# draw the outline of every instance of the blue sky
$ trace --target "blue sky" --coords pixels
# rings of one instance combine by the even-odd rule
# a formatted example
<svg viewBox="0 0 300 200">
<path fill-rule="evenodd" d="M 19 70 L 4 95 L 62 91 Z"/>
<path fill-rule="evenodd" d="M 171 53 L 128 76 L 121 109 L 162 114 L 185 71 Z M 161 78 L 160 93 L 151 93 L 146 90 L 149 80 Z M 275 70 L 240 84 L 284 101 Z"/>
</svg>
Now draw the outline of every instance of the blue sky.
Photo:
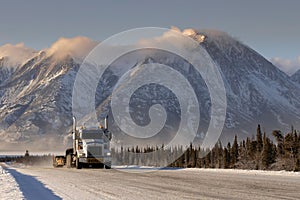
<svg viewBox="0 0 300 200">
<path fill-rule="evenodd" d="M 300 1 L 296 0 L 253 0 L 251 1 L 241 0 L 175 1 L 125 1 L 61 1 L 55 0 L 47 1 L 29 0 L 27 1 L 6 0 L 1 1 L 0 12 L 0 46 L 9 43 L 14 44 L 22 42 L 27 46 L 36 49 L 40 49 L 47 48 L 60 37 L 86 36 L 94 40 L 101 41 L 112 35 L 125 30 L 133 28 L 151 26 L 163 27 L 168 28 L 175 25 L 181 29 L 189 28 L 204 29 L 215 29 L 224 31 L 237 38 L 263 55 L 263 56 L 279 65 L 285 71 L 294 71 L 300 68 L 300 27 L 299 23 L 300 19 Z"/>
</svg>

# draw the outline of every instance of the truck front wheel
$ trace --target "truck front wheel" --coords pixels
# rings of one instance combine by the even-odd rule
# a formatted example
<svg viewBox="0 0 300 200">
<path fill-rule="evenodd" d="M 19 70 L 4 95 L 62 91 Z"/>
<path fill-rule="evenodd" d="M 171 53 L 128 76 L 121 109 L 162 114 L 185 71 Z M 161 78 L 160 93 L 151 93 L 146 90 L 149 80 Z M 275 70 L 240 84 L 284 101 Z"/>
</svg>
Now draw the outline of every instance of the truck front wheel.
<svg viewBox="0 0 300 200">
<path fill-rule="evenodd" d="M 79 158 L 76 158 L 76 169 L 81 169 L 82 168 L 82 164 L 79 162 Z"/>
<path fill-rule="evenodd" d="M 66 164 L 67 168 L 71 168 L 72 166 L 72 159 L 71 154 L 68 154 L 66 157 Z"/>
</svg>

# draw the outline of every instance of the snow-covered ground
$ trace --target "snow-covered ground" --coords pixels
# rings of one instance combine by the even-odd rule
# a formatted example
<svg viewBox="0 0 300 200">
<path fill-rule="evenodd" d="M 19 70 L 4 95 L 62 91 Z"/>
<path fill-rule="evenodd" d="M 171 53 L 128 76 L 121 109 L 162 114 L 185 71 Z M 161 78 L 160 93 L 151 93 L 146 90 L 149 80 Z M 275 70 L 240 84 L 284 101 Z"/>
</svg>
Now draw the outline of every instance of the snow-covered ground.
<svg viewBox="0 0 300 200">
<path fill-rule="evenodd" d="M 6 170 L 1 167 L 3 166 L 0 166 L 0 199 L 22 199 L 23 197 L 22 193 L 20 190 L 18 183 L 16 182 L 14 177 Z"/>
<path fill-rule="evenodd" d="M 0 178 L 0 199 L 7 200 L 17 200 L 21 199 L 34 200 L 48 200 L 62 199 L 57 196 L 41 182 L 37 179 L 35 177 L 26 175 L 27 174 L 20 173 L 15 169 L 5 164 L 1 164 L 0 169 L 1 173 Z"/>
<path fill-rule="evenodd" d="M 1 165 L 6 169 L 0 174 L 0 199 L 102 199 L 131 199 L 129 200 L 142 199 L 245 199 L 299 199 L 300 193 L 300 173 L 280 171 L 275 172 L 271 171 L 260 171 L 216 169 L 162 169 L 133 166 L 114 166 L 118 169 L 107 170 L 103 169 L 81 169 L 81 170 L 62 168 L 52 168 L 51 166 L 37 167 L 28 167 L 21 165 L 12 167 L 4 164 Z"/>
</svg>

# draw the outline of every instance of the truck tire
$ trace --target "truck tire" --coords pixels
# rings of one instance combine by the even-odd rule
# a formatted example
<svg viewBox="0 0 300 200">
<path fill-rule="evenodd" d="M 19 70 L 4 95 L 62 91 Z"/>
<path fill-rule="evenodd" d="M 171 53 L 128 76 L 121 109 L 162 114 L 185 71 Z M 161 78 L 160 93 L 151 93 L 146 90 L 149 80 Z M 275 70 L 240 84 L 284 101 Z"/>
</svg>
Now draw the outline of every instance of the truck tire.
<svg viewBox="0 0 300 200">
<path fill-rule="evenodd" d="M 105 165 L 105 169 L 111 169 L 111 166 L 109 165 Z"/>
<path fill-rule="evenodd" d="M 76 169 L 81 169 L 82 168 L 82 164 L 79 162 L 79 158 L 76 158 Z"/>
<path fill-rule="evenodd" d="M 71 168 L 72 166 L 72 159 L 71 154 L 68 154 L 66 157 L 66 164 L 67 168 Z"/>
<path fill-rule="evenodd" d="M 111 169 L 111 162 L 110 161 L 103 164 L 105 165 L 104 168 L 107 169 Z"/>
</svg>

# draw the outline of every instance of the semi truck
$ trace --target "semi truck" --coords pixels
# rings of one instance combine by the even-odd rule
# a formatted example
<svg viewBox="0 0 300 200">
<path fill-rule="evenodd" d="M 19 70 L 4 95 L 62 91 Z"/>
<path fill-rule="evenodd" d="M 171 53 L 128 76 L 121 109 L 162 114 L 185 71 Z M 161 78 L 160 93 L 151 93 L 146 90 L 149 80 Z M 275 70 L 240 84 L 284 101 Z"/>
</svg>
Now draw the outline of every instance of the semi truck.
<svg viewBox="0 0 300 200">
<path fill-rule="evenodd" d="M 111 159 L 110 142 L 112 138 L 112 135 L 108 129 L 108 121 L 106 116 L 104 122 L 104 126 L 83 126 L 77 127 L 76 117 L 73 117 L 72 138 L 73 147 L 67 149 L 64 156 L 57 156 L 53 157 L 53 167 L 60 167 L 65 166 L 68 168 L 76 167 L 77 169 L 81 169 L 82 167 L 89 166 L 111 169 Z"/>
</svg>

